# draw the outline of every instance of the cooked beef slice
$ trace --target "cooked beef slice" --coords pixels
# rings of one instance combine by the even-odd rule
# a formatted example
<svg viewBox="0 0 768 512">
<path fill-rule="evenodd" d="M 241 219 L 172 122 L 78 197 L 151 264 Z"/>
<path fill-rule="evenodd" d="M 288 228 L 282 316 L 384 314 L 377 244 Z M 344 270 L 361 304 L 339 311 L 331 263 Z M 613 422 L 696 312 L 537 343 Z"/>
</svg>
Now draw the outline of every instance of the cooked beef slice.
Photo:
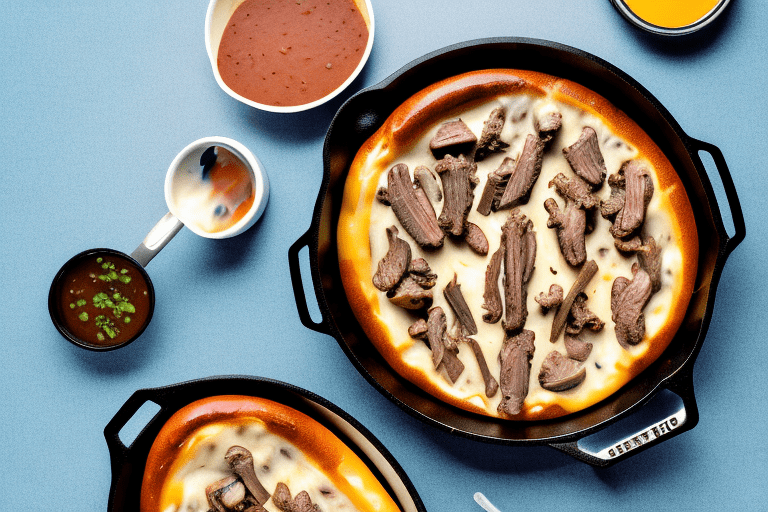
<svg viewBox="0 0 768 512">
<path fill-rule="evenodd" d="M 611 197 L 601 205 L 601 215 L 613 222 L 610 232 L 615 238 L 625 238 L 630 236 L 641 228 L 645 218 L 646 210 L 654 191 L 653 181 L 644 163 L 638 160 L 630 160 L 624 163 L 616 175 L 609 176 L 608 182 L 611 187 Z"/>
<path fill-rule="evenodd" d="M 555 343 L 564 327 L 572 306 L 578 296 L 583 292 L 587 285 L 598 271 L 598 267 L 594 260 L 588 260 L 582 267 L 574 283 L 559 308 L 553 320 L 550 342 Z"/>
<path fill-rule="evenodd" d="M 532 188 L 541 173 L 544 149 L 544 145 L 537 135 L 529 134 L 526 139 L 522 152 L 516 162 L 515 170 L 510 177 L 499 203 L 498 209 L 512 208 L 521 204 L 527 203 Z"/>
<path fill-rule="evenodd" d="M 586 224 L 586 212 L 571 201 L 566 199 L 565 207 L 562 211 L 554 198 L 547 198 L 544 203 L 544 207 L 548 214 L 547 227 L 555 229 L 561 253 L 569 265 L 577 267 L 583 264 L 586 259 L 586 242 L 585 238 Z"/>
<path fill-rule="evenodd" d="M 583 382 L 586 376 L 586 369 L 580 362 L 562 355 L 559 351 L 552 351 L 547 355 L 542 363 L 538 377 L 540 385 L 545 389 L 556 392 L 565 391 L 577 386 Z"/>
<path fill-rule="evenodd" d="M 484 301 L 481 307 L 487 311 L 482 317 L 484 322 L 492 324 L 499 321 L 503 312 L 503 308 L 500 295 L 499 278 L 504 256 L 504 245 L 502 244 L 492 256 L 489 264 L 486 269 L 484 291 L 483 297 Z"/>
<path fill-rule="evenodd" d="M 442 181 L 444 198 L 442 211 L 438 219 L 438 225 L 448 234 L 458 237 L 463 234 L 467 217 L 474 199 L 474 189 L 479 181 L 476 176 L 477 164 L 461 155 L 457 158 L 447 155 L 437 163 L 435 169 Z"/>
<path fill-rule="evenodd" d="M 545 146 L 550 143 L 562 125 L 562 115 L 553 104 L 548 104 L 547 108 L 543 108 L 536 112 L 534 123 L 540 139 Z"/>
<path fill-rule="evenodd" d="M 387 292 L 387 296 L 392 303 L 405 309 L 413 310 L 417 310 L 429 307 L 432 303 L 433 297 L 432 291 L 424 288 L 410 275 L 406 275 L 400 282 L 397 287 Z"/>
<path fill-rule="evenodd" d="M 498 206 L 511 175 L 515 169 L 515 160 L 509 157 L 505 157 L 499 167 L 495 170 L 489 173 L 481 196 L 476 211 L 486 216 L 492 212 L 498 210 Z"/>
<path fill-rule="evenodd" d="M 531 362 L 535 348 L 534 342 L 535 332 L 528 330 L 522 330 L 519 334 L 509 337 L 505 337 L 499 356 L 500 368 L 500 379 L 499 383 L 502 394 L 502 398 L 498 408 L 499 413 L 512 416 L 520 412 L 525 399 L 528 393 Z"/>
<path fill-rule="evenodd" d="M 489 370 L 485 357 L 479 344 L 475 339 L 468 337 L 464 337 L 460 340 L 470 345 L 477 361 L 485 386 L 485 393 L 488 398 L 493 397 L 496 393 L 499 387 L 498 383 Z"/>
<path fill-rule="evenodd" d="M 454 272 L 453 280 L 445 287 L 443 292 L 446 300 L 453 311 L 461 327 L 463 335 L 472 335 L 477 334 L 478 330 L 471 312 L 461 291 L 461 285 L 457 283 L 457 276 Z"/>
<path fill-rule="evenodd" d="M 575 336 L 581 333 L 585 328 L 597 333 L 602 330 L 605 324 L 597 315 L 588 309 L 586 305 L 587 295 L 583 292 L 577 295 L 571 307 L 568 315 L 565 329 L 567 334 Z"/>
<path fill-rule="evenodd" d="M 576 336 L 566 334 L 564 338 L 564 345 L 569 358 L 582 362 L 587 360 L 591 352 L 593 347 L 592 343 L 585 342 Z"/>
<path fill-rule="evenodd" d="M 489 250 L 489 244 L 487 239 L 481 228 L 472 222 L 466 222 L 464 233 L 464 240 L 471 249 L 476 253 L 483 256 L 487 254 Z"/>
<path fill-rule="evenodd" d="M 557 307 L 562 304 L 564 297 L 564 292 L 562 287 L 557 284 L 552 284 L 549 289 L 547 294 L 540 292 L 538 296 L 533 299 L 541 306 L 542 312 L 546 314 L 549 310 Z"/>
<path fill-rule="evenodd" d="M 588 183 L 594 188 L 599 188 L 603 184 L 606 174 L 606 167 L 602 153 L 600 149 L 596 132 L 593 128 L 586 126 L 583 129 L 579 138 L 575 143 L 568 147 L 563 149 L 565 157 L 574 173 Z"/>
<path fill-rule="evenodd" d="M 504 329 L 508 331 L 515 331 L 522 328 L 527 318 L 527 286 L 534 267 L 536 252 L 536 240 L 532 221 L 515 208 L 511 213 L 508 219 L 502 227 L 502 243 L 504 247 L 504 266 L 505 276 L 504 280 L 505 314 Z"/>
<path fill-rule="evenodd" d="M 399 232 L 396 226 L 392 226 L 385 231 L 389 242 L 389 249 L 383 258 L 379 261 L 377 270 L 373 277 L 373 284 L 378 289 L 385 292 L 394 288 L 400 281 L 406 272 L 411 261 L 411 249 L 409 244 L 397 236 Z"/>
<path fill-rule="evenodd" d="M 636 253 L 638 262 L 641 268 L 649 274 L 652 284 L 652 293 L 658 292 L 661 288 L 661 248 L 652 236 L 646 235 L 641 238 L 640 236 L 635 236 L 628 240 L 620 239 L 615 239 L 615 245 L 620 252 L 631 253 Z"/>
<path fill-rule="evenodd" d="M 638 263 L 643 270 L 648 273 L 652 284 L 652 293 L 658 292 L 661 288 L 661 268 L 662 264 L 661 257 L 661 248 L 656 242 L 654 238 L 650 236 L 644 236 L 641 250 L 637 253 Z"/>
<path fill-rule="evenodd" d="M 429 147 L 436 159 L 442 158 L 448 154 L 458 157 L 461 154 L 470 154 L 477 141 L 477 137 L 473 133 L 461 119 L 445 122 L 438 128 L 437 132 L 429 144 Z"/>
<path fill-rule="evenodd" d="M 595 209 L 599 206 L 600 202 L 597 196 L 593 194 L 586 182 L 577 176 L 567 177 L 562 173 L 558 173 L 549 183 L 550 187 L 554 186 L 557 193 L 562 197 L 573 202 L 578 207 L 587 210 L 591 210 Z"/>
<path fill-rule="evenodd" d="M 419 246 L 426 249 L 435 249 L 443 246 L 444 234 L 440 228 L 432 208 L 428 208 L 417 195 L 408 168 L 405 164 L 397 164 L 391 168 L 388 174 L 388 185 L 386 196 L 398 220 L 403 227 Z"/>
<path fill-rule="evenodd" d="M 438 305 L 428 311 L 427 329 L 425 342 L 427 342 L 432 352 L 432 358 L 434 366 L 436 370 L 444 369 L 450 381 L 454 384 L 464 369 L 464 365 L 458 358 L 458 348 L 456 342 L 447 334 L 447 322 L 444 311 Z M 413 332 L 418 333 L 421 329 L 418 321 L 409 328 L 409 333 Z"/>
<path fill-rule="evenodd" d="M 505 120 L 506 114 L 505 108 L 497 107 L 492 110 L 488 119 L 484 122 L 484 126 L 482 132 L 475 149 L 474 160 L 478 162 L 484 159 L 489 155 L 493 153 L 504 151 L 509 145 L 500 139 Z"/>
<path fill-rule="evenodd" d="M 437 274 L 433 273 L 429 265 L 423 257 L 412 259 L 408 268 L 408 275 L 420 286 L 425 289 L 431 288 L 436 284 Z"/>
<path fill-rule="evenodd" d="M 649 274 L 636 263 L 632 267 L 633 278 L 631 281 L 625 277 L 619 276 L 614 281 L 611 292 L 611 301 L 612 319 L 615 324 L 615 332 L 619 344 L 626 349 L 641 342 L 645 334 L 645 320 L 643 309 L 650 298 L 652 290 L 652 284 Z"/>
</svg>

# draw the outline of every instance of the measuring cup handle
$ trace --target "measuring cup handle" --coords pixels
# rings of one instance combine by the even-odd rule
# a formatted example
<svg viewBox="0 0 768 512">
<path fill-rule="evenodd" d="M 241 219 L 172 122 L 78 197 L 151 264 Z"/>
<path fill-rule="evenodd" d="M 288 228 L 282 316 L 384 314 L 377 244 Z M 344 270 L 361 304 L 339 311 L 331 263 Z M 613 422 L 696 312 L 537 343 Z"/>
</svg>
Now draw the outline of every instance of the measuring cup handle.
<svg viewBox="0 0 768 512">
<path fill-rule="evenodd" d="M 160 250 L 180 231 L 184 224 L 169 211 L 151 230 L 140 245 L 130 255 L 144 267 L 149 263 Z"/>
</svg>

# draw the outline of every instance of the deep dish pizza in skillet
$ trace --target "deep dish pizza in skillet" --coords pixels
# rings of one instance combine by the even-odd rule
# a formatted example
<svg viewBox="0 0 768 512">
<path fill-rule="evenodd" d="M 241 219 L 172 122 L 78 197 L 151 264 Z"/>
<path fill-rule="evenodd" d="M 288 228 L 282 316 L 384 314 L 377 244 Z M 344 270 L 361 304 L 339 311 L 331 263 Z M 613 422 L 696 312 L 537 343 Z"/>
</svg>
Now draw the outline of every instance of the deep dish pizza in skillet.
<svg viewBox="0 0 768 512">
<path fill-rule="evenodd" d="M 571 81 L 532 71 L 497 69 L 467 73 L 433 84 L 403 103 L 357 153 L 346 181 L 337 234 L 340 271 L 349 303 L 368 337 L 395 371 L 442 401 L 488 416 L 524 420 L 556 418 L 588 407 L 611 395 L 653 362 L 666 348 L 683 320 L 697 271 L 698 241 L 691 205 L 675 169 L 649 136 L 621 111 L 598 94 Z"/>
</svg>

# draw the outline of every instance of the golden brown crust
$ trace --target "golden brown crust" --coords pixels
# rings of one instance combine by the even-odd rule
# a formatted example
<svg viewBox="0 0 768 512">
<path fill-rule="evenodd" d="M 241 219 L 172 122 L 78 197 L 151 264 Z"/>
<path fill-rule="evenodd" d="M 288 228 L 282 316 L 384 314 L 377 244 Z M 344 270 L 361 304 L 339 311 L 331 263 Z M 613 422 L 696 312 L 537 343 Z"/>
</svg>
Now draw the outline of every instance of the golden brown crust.
<svg viewBox="0 0 768 512">
<path fill-rule="evenodd" d="M 563 398 L 561 402 L 529 404 L 513 419 L 536 420 L 554 418 L 592 405 L 609 396 L 646 368 L 666 349 L 682 321 L 691 295 L 697 271 L 698 241 L 692 209 L 681 181 L 668 159 L 645 132 L 623 112 L 594 92 L 574 82 L 531 71 L 497 69 L 468 73 L 439 82 L 414 95 L 399 107 L 360 149 L 349 171 L 340 215 L 337 244 L 344 287 L 352 309 L 367 335 L 391 366 L 402 376 L 441 400 L 466 410 L 486 415 L 496 415 L 488 409 L 488 401 L 482 393 L 474 397 L 474 401 L 454 396 L 419 370 L 402 361 L 402 348 L 381 317 L 380 300 L 387 300 L 370 284 L 371 253 L 369 244 L 370 216 L 380 172 L 388 170 L 401 153 L 405 152 L 428 126 L 443 118 L 499 96 L 523 92 L 536 96 L 547 96 L 553 100 L 568 104 L 591 114 L 602 121 L 616 136 L 631 143 L 655 169 L 660 194 L 668 201 L 667 205 L 673 214 L 673 241 L 678 245 L 683 261 L 668 320 L 652 339 L 647 340 L 647 349 L 622 370 L 622 378 L 606 381 L 601 392 L 593 393 L 590 399 L 575 405 L 571 398 Z"/>
<path fill-rule="evenodd" d="M 188 445 L 192 435 L 202 427 L 217 424 L 231 425 L 235 427 L 245 421 L 255 419 L 263 422 L 268 431 L 285 439 L 302 451 L 352 502 L 359 510 L 395 512 L 399 510 L 382 486 L 356 454 L 324 426 L 303 413 L 274 401 L 250 396 L 222 395 L 198 400 L 177 411 L 163 426 L 153 444 L 147 459 L 141 493 L 141 512 L 161 512 L 166 510 L 173 492 L 169 490 L 173 474 L 193 457 L 196 448 Z M 352 486 L 347 477 L 350 473 L 356 475 L 363 482 L 366 493 L 375 494 L 375 500 Z M 380 508 L 372 508 L 374 500 L 383 504 Z"/>
</svg>

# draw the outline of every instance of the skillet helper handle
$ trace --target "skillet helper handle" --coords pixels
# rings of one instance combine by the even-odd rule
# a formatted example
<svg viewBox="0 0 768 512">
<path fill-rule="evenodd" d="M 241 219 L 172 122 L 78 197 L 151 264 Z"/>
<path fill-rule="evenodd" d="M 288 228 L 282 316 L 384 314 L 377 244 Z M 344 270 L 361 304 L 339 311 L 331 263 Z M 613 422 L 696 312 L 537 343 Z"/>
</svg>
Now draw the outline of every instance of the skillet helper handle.
<svg viewBox="0 0 768 512">
<path fill-rule="evenodd" d="M 710 154 L 715 164 L 721 180 L 730 207 L 732 220 L 735 232 L 733 236 L 728 238 L 725 245 L 725 256 L 729 255 L 744 239 L 746 234 L 745 222 L 740 202 L 733 182 L 732 177 L 721 151 L 718 147 L 710 143 L 691 138 L 689 138 L 691 143 L 697 151 L 704 151 Z"/>
<path fill-rule="evenodd" d="M 119 438 L 119 433 L 146 402 L 150 401 L 158 403 L 157 399 L 150 394 L 150 390 L 138 390 L 127 400 L 105 427 L 104 433 L 110 453 L 112 453 L 114 459 L 115 453 L 126 457 L 128 449 Z"/>
<path fill-rule="evenodd" d="M 308 247 L 311 239 L 311 230 L 303 234 L 288 250 L 289 267 L 294 295 L 300 320 L 304 326 L 317 332 L 324 334 L 331 334 L 324 319 L 320 322 L 316 322 L 312 319 L 308 309 L 301 273 L 301 267 L 299 259 L 299 253 L 302 248 Z"/>
<path fill-rule="evenodd" d="M 593 443 L 592 434 L 571 442 L 550 444 L 550 446 L 566 453 L 577 459 L 597 467 L 607 467 L 626 459 L 660 443 L 668 440 L 695 427 L 699 419 L 698 409 L 694 394 L 692 373 L 688 371 L 684 374 L 678 375 L 666 385 L 666 389 L 675 394 L 682 402 L 679 407 L 675 407 L 673 411 L 668 411 L 651 420 L 647 417 L 642 419 L 651 421 L 627 434 L 619 435 L 616 439 L 606 440 L 601 444 L 600 440 L 604 439 L 606 432 L 610 434 L 613 425 L 593 435 L 601 439 Z M 626 428 L 623 422 L 629 421 L 643 409 L 641 408 L 632 413 L 629 417 L 622 419 L 619 425 L 625 433 Z M 651 400 L 669 400 L 670 397 L 657 394 Z"/>
<path fill-rule="evenodd" d="M 155 418 L 162 412 L 163 402 L 155 389 L 143 389 L 135 392 L 123 405 L 105 427 L 104 434 L 110 455 L 112 473 L 113 477 L 109 495 L 109 504 L 108 509 L 115 512 L 122 512 L 133 508 L 126 503 L 135 501 L 136 497 L 127 495 L 130 486 L 120 484 L 130 480 L 134 472 L 138 470 L 130 461 L 130 451 L 119 438 L 119 433 L 142 407 L 146 402 L 151 401 L 161 406 L 161 410 L 156 413 Z"/>
</svg>

